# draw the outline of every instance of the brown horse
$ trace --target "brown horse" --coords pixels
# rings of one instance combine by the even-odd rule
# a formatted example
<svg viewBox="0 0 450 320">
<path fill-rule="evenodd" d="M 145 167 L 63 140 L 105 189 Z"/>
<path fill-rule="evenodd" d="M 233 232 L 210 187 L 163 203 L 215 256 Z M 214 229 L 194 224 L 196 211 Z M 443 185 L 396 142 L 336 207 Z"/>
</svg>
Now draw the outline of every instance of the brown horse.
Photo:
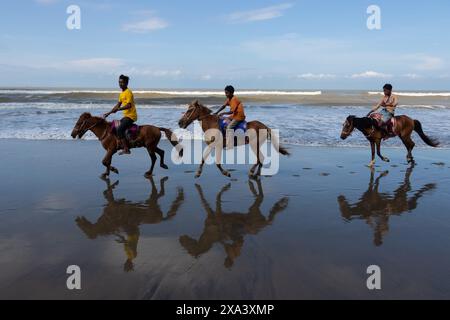
<svg viewBox="0 0 450 320">
<path fill-rule="evenodd" d="M 290 155 L 287 149 L 279 145 L 278 139 L 273 131 L 264 124 L 258 121 L 247 122 L 247 128 L 248 132 L 254 132 L 255 135 L 246 138 L 244 143 L 242 140 L 240 144 L 235 144 L 235 146 L 245 144 L 249 144 L 257 157 L 257 163 L 249 170 L 249 176 L 255 178 L 261 175 L 261 171 L 264 161 L 264 157 L 260 150 L 261 146 L 269 137 L 275 149 L 281 154 L 286 156 Z M 189 105 L 188 109 L 179 121 L 180 128 L 185 129 L 192 123 L 197 120 L 201 122 L 203 132 L 207 132 L 209 130 L 220 130 L 219 125 L 219 116 L 212 114 L 212 110 L 201 104 L 197 100 Z M 205 136 L 207 147 L 203 156 L 202 161 L 198 169 L 195 177 L 197 178 L 201 176 L 205 161 L 214 148 L 213 144 L 215 141 Z M 230 177 L 230 173 L 222 168 L 221 164 L 217 163 L 216 165 L 223 175 Z M 223 148 L 226 148 L 226 143 L 223 143 Z"/>
<path fill-rule="evenodd" d="M 368 117 L 358 118 L 355 116 L 349 116 L 344 123 L 341 135 L 341 139 L 345 140 L 352 134 L 355 128 L 362 132 L 371 144 L 372 160 L 368 166 L 372 168 L 375 164 L 375 146 L 377 155 L 385 162 L 389 162 L 391 160 L 381 154 L 381 142 L 385 137 L 376 122 L 376 120 Z M 407 158 L 408 163 L 414 163 L 414 159 L 412 154 L 415 144 L 411 137 L 413 131 L 417 132 L 424 142 L 431 147 L 439 147 L 439 142 L 427 136 L 423 131 L 421 123 L 417 120 L 414 120 L 409 117 L 403 115 L 395 117 L 396 122 L 395 131 L 397 135 L 402 141 L 408 151 Z"/>
<path fill-rule="evenodd" d="M 122 148 L 119 140 L 115 134 L 111 132 L 111 123 L 106 121 L 104 118 L 92 116 L 90 113 L 83 113 L 77 122 L 71 134 L 72 138 L 81 138 L 89 131 L 93 132 L 107 152 L 102 162 L 106 168 L 106 172 L 101 177 L 106 178 L 109 176 L 111 171 L 117 174 L 119 173 L 117 169 L 111 165 L 113 155 Z M 164 169 L 169 169 L 164 162 L 164 150 L 157 148 L 162 135 L 161 132 L 165 133 L 171 144 L 179 150 L 179 156 L 182 157 L 183 151 L 179 146 L 177 139 L 170 129 L 160 128 L 149 125 L 144 125 L 139 127 L 139 132 L 137 137 L 134 141 L 130 141 L 130 148 L 146 148 L 150 156 L 152 162 L 150 170 L 145 173 L 145 177 L 151 177 L 157 158 L 156 154 L 160 155 L 160 166 Z"/>
</svg>

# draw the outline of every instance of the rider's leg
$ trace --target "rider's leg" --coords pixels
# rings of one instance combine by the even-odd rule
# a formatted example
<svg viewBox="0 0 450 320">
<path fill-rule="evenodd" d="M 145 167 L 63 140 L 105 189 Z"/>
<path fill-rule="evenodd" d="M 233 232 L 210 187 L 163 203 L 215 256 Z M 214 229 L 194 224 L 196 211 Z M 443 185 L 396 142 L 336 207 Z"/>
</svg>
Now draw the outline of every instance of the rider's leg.
<svg viewBox="0 0 450 320">
<path fill-rule="evenodd" d="M 118 137 L 120 139 L 123 146 L 123 151 L 119 153 L 121 155 L 126 154 L 130 154 L 128 143 L 127 139 L 125 134 L 127 129 L 131 127 L 133 124 L 133 120 L 127 117 L 125 117 L 120 121 L 120 125 L 117 131 Z"/>
<path fill-rule="evenodd" d="M 239 124 L 241 122 L 233 119 L 228 125 L 226 129 L 227 129 L 226 144 L 227 142 L 227 149 L 229 148 L 233 148 L 234 146 L 234 131 L 235 129 Z"/>
</svg>

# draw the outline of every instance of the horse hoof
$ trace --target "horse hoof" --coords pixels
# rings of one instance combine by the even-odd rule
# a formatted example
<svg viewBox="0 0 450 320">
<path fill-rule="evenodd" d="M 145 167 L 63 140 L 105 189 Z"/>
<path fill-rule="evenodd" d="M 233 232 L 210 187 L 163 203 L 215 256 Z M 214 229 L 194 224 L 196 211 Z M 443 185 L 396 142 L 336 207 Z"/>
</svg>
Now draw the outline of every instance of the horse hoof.
<svg viewBox="0 0 450 320">
<path fill-rule="evenodd" d="M 201 174 L 202 173 L 196 173 L 195 176 L 196 179 L 200 178 Z"/>
<path fill-rule="evenodd" d="M 169 169 L 167 165 L 163 164 L 161 164 L 161 168 L 166 169 L 164 170 L 168 170 Z"/>
<path fill-rule="evenodd" d="M 376 165 L 374 164 L 376 163 L 372 162 L 368 164 L 367 167 L 372 168 Z"/>
<path fill-rule="evenodd" d="M 109 177 L 109 175 L 105 173 L 101 175 L 100 178 L 103 179 L 108 179 Z"/>
<path fill-rule="evenodd" d="M 144 175 L 145 178 L 150 178 L 154 175 L 152 173 L 146 172 Z"/>
<path fill-rule="evenodd" d="M 390 159 L 385 157 L 384 159 L 383 157 L 383 161 L 389 163 L 390 161 Z"/>
<path fill-rule="evenodd" d="M 227 171 L 223 171 L 222 174 L 227 177 L 231 177 L 231 174 Z"/>
</svg>

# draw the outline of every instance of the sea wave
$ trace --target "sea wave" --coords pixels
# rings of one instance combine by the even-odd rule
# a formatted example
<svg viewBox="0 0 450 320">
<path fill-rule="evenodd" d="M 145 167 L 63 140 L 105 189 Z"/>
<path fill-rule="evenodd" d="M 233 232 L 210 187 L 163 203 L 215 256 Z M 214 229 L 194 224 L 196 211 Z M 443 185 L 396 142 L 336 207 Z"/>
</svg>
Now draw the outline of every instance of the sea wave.
<svg viewBox="0 0 450 320">
<path fill-rule="evenodd" d="M 395 93 L 397 96 L 414 97 L 450 97 L 450 93 L 448 92 L 397 92 Z M 368 92 L 369 95 L 383 95 L 383 93 L 381 92 Z"/>
<path fill-rule="evenodd" d="M 121 92 L 117 90 L 37 90 L 31 89 L 27 90 L 15 89 L 1 89 L 0 94 L 12 94 L 35 95 L 50 95 L 73 94 L 118 94 Z M 180 96 L 222 96 L 224 95 L 223 91 L 208 91 L 198 90 L 192 91 L 186 90 L 182 91 L 172 90 L 174 91 L 166 90 L 168 91 L 160 90 L 132 90 L 136 94 L 152 94 L 157 95 Z M 255 91 L 248 90 L 236 91 L 236 95 L 247 96 L 271 95 L 275 96 L 279 95 L 282 96 L 314 96 L 321 95 L 323 91 L 276 91 L 254 90 Z"/>
</svg>

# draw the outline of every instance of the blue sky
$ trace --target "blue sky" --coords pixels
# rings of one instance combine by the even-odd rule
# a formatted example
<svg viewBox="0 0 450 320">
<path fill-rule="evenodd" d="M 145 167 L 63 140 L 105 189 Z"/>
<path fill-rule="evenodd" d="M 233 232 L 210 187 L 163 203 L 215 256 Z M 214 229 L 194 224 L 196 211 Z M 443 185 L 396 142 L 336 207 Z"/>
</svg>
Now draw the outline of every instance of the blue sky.
<svg viewBox="0 0 450 320">
<path fill-rule="evenodd" d="M 385 82 L 392 82 L 399 90 L 450 90 L 450 1 L 438 0 L 427 2 L 399 0 L 300 1 L 230 0 L 226 1 L 204 0 L 187 1 L 183 0 L 155 1 L 19 0 L 1 4 L 0 35 L 0 67 L 2 87 L 21 86 L 96 87 L 115 87 L 119 73 L 129 74 L 134 88 L 221 88 L 229 82 L 240 88 L 257 89 L 373 89 L 381 87 Z M 67 8 L 71 3 L 81 7 L 81 30 L 70 30 L 66 28 Z M 368 6 L 373 4 L 381 8 L 381 30 L 369 30 L 366 25 Z"/>
</svg>

